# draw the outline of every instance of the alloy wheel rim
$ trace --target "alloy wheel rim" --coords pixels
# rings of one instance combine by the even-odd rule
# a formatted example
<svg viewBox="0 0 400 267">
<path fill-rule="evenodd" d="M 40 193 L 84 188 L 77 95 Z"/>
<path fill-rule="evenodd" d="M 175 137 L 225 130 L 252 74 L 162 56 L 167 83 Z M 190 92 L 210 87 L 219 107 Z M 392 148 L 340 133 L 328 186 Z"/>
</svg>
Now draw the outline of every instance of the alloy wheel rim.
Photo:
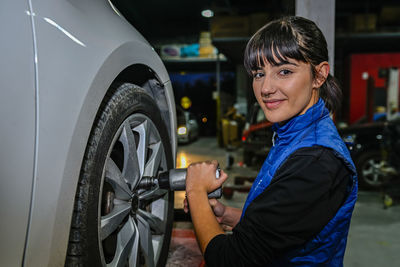
<svg viewBox="0 0 400 267">
<path fill-rule="evenodd" d="M 98 230 L 100 253 L 103 266 L 156 266 L 162 249 L 167 226 L 168 206 L 168 191 L 160 188 L 156 185 L 146 189 L 139 189 L 138 185 L 143 177 L 156 177 L 159 173 L 167 170 L 167 164 L 166 157 L 159 132 L 150 118 L 142 114 L 133 114 L 122 123 L 115 135 L 108 151 L 104 169 L 99 204 L 99 220 Z"/>
<path fill-rule="evenodd" d="M 365 181 L 369 184 L 373 186 L 378 186 L 382 184 L 382 174 L 381 170 L 382 164 L 381 160 L 375 159 L 369 159 L 364 165 L 362 169 L 363 176 Z"/>
</svg>

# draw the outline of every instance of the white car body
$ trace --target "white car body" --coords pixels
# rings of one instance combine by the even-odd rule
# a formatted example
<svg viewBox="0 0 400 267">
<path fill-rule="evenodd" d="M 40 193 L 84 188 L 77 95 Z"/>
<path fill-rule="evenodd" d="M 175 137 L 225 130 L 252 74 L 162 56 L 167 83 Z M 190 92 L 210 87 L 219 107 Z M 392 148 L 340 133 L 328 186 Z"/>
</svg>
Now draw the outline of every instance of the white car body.
<svg viewBox="0 0 400 267">
<path fill-rule="evenodd" d="M 158 82 L 165 100 L 156 99 L 157 103 L 167 103 L 164 115 L 169 126 L 170 140 L 175 160 L 176 146 L 176 131 L 175 106 L 172 88 L 166 69 L 157 54 L 148 43 L 112 6 L 108 0 L 37 0 L 15 1 L 7 0 L 0 3 L 0 31 L 2 38 L 0 45 L 0 75 L 2 95 L 0 99 L 0 171 L 1 183 L 0 196 L 1 224 L 0 266 L 64 266 L 76 187 L 89 134 L 99 107 L 111 84 L 117 79 L 128 77 L 135 83 L 143 82 L 141 73 Z"/>
</svg>

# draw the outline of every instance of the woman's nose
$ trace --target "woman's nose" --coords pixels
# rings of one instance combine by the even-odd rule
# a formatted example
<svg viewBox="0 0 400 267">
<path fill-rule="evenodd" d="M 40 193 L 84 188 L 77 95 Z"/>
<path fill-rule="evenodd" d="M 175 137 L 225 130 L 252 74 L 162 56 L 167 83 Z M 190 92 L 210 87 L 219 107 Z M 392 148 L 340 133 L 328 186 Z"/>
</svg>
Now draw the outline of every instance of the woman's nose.
<svg viewBox="0 0 400 267">
<path fill-rule="evenodd" d="M 261 89 L 261 94 L 267 96 L 275 92 L 276 90 L 276 86 L 272 79 L 267 77 L 266 76 L 262 84 Z"/>
</svg>

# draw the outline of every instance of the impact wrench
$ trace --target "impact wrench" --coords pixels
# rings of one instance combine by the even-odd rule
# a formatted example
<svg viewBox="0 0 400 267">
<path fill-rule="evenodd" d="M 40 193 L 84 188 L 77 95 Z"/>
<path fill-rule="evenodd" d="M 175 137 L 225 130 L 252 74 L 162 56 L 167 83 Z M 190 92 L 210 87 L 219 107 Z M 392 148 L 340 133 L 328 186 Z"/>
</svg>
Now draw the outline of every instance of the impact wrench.
<svg viewBox="0 0 400 267">
<path fill-rule="evenodd" d="M 163 189 L 167 189 L 173 191 L 184 191 L 186 188 L 186 177 L 187 171 L 186 167 L 181 169 L 170 169 L 169 171 L 162 173 L 157 177 L 143 177 L 139 185 L 140 188 L 150 188 L 158 184 L 159 188 Z M 222 189 L 221 187 L 208 194 L 208 198 L 221 198 L 222 194 Z M 220 175 L 220 170 L 219 165 L 216 170 L 216 179 L 219 179 Z"/>
</svg>

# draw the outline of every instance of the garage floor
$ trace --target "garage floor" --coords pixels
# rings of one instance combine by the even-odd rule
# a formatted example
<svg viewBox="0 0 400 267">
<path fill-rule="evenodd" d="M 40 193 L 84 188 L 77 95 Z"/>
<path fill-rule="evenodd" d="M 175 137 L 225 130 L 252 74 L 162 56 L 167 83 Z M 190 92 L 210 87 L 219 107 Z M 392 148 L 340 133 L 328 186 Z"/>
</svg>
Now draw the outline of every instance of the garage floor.
<svg viewBox="0 0 400 267">
<path fill-rule="evenodd" d="M 354 212 L 349 234 L 347 248 L 343 266 L 349 267 L 390 266 L 400 266 L 400 205 L 395 205 L 387 209 L 383 209 L 383 202 L 380 192 L 359 191 L 359 197 Z M 233 184 L 234 178 L 239 176 L 244 177 L 255 177 L 258 172 L 258 167 L 252 167 L 240 166 L 241 159 L 241 153 L 240 149 L 231 153 L 235 160 L 233 166 L 230 170 L 226 170 L 227 152 L 223 149 L 219 148 L 216 142 L 216 137 L 210 138 L 201 138 L 191 144 L 178 146 L 177 167 L 184 167 L 193 162 L 212 159 L 216 159 L 220 162 L 220 166 L 228 173 L 229 177 L 226 184 Z M 202 256 L 196 242 L 192 225 L 182 214 L 183 200 L 184 196 L 184 192 L 176 192 L 175 197 L 176 221 L 175 221 L 167 265 L 168 267 L 177 266 L 182 267 L 203 266 Z M 236 207 L 242 207 L 248 193 L 240 192 L 235 192 L 231 199 L 222 198 L 221 200 L 224 204 Z"/>
</svg>

